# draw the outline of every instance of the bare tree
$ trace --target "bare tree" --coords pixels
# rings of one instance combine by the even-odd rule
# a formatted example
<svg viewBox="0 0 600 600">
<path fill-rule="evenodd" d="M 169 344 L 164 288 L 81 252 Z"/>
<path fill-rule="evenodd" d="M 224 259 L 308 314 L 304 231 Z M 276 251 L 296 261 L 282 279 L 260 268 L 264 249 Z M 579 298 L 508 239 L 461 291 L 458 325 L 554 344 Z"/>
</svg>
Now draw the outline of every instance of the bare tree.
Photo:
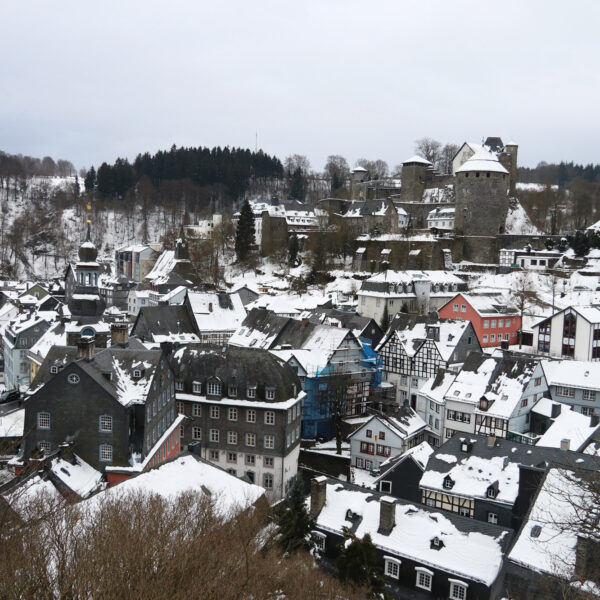
<svg viewBox="0 0 600 600">
<path fill-rule="evenodd" d="M 369 172 L 369 176 L 371 180 L 383 179 L 389 175 L 389 168 L 387 162 L 380 159 L 373 160 L 369 160 L 364 158 L 359 158 L 355 164 L 365 169 Z"/>
<path fill-rule="evenodd" d="M 440 142 L 429 137 L 424 137 L 415 141 L 414 149 L 416 154 L 429 161 L 436 166 L 440 160 L 442 147 Z"/>
</svg>

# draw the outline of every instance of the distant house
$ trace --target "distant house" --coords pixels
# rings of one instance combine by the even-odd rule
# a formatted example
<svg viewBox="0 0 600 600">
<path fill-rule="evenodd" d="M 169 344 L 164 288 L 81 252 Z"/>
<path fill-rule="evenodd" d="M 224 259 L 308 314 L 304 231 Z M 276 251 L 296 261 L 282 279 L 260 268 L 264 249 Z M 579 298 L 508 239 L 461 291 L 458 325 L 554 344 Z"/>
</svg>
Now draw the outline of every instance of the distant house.
<svg viewBox="0 0 600 600">
<path fill-rule="evenodd" d="M 533 446 L 491 436 L 462 436 L 456 435 L 433 453 L 430 457 L 420 483 L 423 504 L 434 508 L 452 512 L 478 520 L 513 528 L 517 531 L 528 510 L 543 472 L 552 465 L 579 465 L 583 468 L 592 469 L 598 467 L 598 459 L 593 456 L 554 448 Z"/>
<path fill-rule="evenodd" d="M 454 207 L 438 207 L 429 212 L 427 219 L 427 225 L 428 229 L 436 229 L 440 231 L 451 231 L 454 229 L 455 211 Z"/>
<path fill-rule="evenodd" d="M 25 403 L 25 431 L 23 451 L 25 459 L 40 453 L 48 454 L 67 441 L 73 441 L 74 451 L 93 467 L 102 470 L 110 466 L 131 466 L 131 462 L 143 461 L 146 456 L 153 456 L 162 449 L 162 460 L 177 453 L 179 447 L 178 430 L 172 439 L 164 439 L 164 449 L 154 447 L 176 419 L 175 406 L 175 388 L 171 368 L 160 350 L 141 350 L 138 346 L 118 345 L 96 352 L 93 339 L 84 338 L 79 342 L 75 358 L 56 365 L 50 352 L 32 383 L 32 391 Z"/>
<path fill-rule="evenodd" d="M 471 351 L 481 350 L 480 346 L 471 323 L 459 320 L 439 319 L 433 314 L 426 316 L 409 315 L 404 313 L 398 313 L 393 319 L 387 332 L 377 348 L 377 352 L 381 359 L 384 380 L 393 384 L 396 388 L 396 397 L 399 404 L 409 400 L 411 408 L 417 409 L 417 391 L 427 379 L 435 375 L 441 368 L 458 370 Z"/>
<path fill-rule="evenodd" d="M 534 337 L 533 346 L 539 353 L 561 358 L 570 358 L 580 361 L 600 361 L 600 307 L 594 306 L 570 306 L 539 322 L 533 326 Z"/>
<path fill-rule="evenodd" d="M 177 413 L 187 416 L 180 428 L 180 436 L 184 445 L 192 444 L 200 455 L 236 476 L 243 477 L 264 487 L 270 499 L 277 500 L 283 497 L 296 474 L 300 444 L 303 392 L 294 370 L 265 350 L 230 347 L 226 348 L 205 346 L 178 350 L 168 356 L 176 377 Z"/>
<path fill-rule="evenodd" d="M 232 334 L 237 330 L 246 317 L 247 312 L 239 294 L 222 292 L 206 292 L 188 291 L 187 300 L 197 326 L 201 343 L 219 344 L 223 345 L 227 343 Z"/>
<path fill-rule="evenodd" d="M 456 295 L 457 291 L 466 290 L 466 283 L 452 273 L 445 271 L 395 271 L 389 270 L 373 276 L 363 282 L 358 293 L 359 302 L 357 310 L 361 315 L 372 318 L 381 324 L 385 311 L 390 319 L 400 311 L 421 314 L 426 314 L 441 307 Z"/>
<path fill-rule="evenodd" d="M 159 344 L 166 342 L 183 344 L 184 343 L 200 343 L 200 334 L 195 319 L 188 301 L 180 305 L 172 305 L 143 307 L 138 314 L 131 330 L 131 335 L 137 337 L 144 342 Z"/>
<path fill-rule="evenodd" d="M 149 245 L 140 244 L 136 245 L 131 245 L 120 248 L 115 251 L 115 259 L 117 267 L 117 273 L 124 275 L 138 283 L 144 281 L 145 277 L 152 269 L 158 257 L 159 253 L 155 247 Z"/>
<path fill-rule="evenodd" d="M 555 266 L 555 265 L 562 256 L 564 252 L 551 250 L 534 250 L 530 247 L 519 249 L 501 249 L 499 252 L 499 262 L 500 266 L 511 267 L 521 267 L 522 269 L 534 271 L 544 271 Z"/>
<path fill-rule="evenodd" d="M 412 409 L 403 406 L 395 416 L 373 416 L 348 436 L 350 447 L 351 464 L 355 467 L 368 470 L 377 469 L 391 457 L 399 455 L 423 442 L 427 428 L 426 424 Z"/>
<path fill-rule="evenodd" d="M 462 293 L 455 296 L 439 309 L 440 318 L 470 320 L 480 343 L 483 348 L 489 347 L 500 346 L 503 341 L 509 344 L 517 344 L 518 332 L 521 327 L 521 317 L 516 307 L 505 301 L 501 294 L 495 293 Z"/>
<path fill-rule="evenodd" d="M 499 598 L 504 591 L 502 568 L 504 555 L 511 543 L 513 532 L 509 529 L 434 510 L 336 480 L 319 477 L 311 481 L 310 513 L 316 518 L 313 534 L 317 539 L 318 551 L 324 561 L 331 563 L 337 557 L 346 532 L 359 539 L 369 534 L 375 547 L 385 577 L 386 589 L 394 598 L 421 598 L 430 597 L 463 600 L 469 598 Z"/>
</svg>

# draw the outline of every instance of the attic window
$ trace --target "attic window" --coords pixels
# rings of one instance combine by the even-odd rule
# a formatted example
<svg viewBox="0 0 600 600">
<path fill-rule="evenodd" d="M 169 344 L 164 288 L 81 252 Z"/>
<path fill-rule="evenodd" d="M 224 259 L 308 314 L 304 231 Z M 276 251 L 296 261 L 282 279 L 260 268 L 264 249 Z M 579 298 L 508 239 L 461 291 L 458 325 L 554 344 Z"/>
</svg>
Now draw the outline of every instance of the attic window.
<svg viewBox="0 0 600 600">
<path fill-rule="evenodd" d="M 534 525 L 532 528 L 530 533 L 530 537 L 534 538 L 538 538 L 540 536 L 542 528 L 540 525 Z"/>
<path fill-rule="evenodd" d="M 462 441 L 461 444 L 461 451 L 465 453 L 469 453 L 471 451 L 472 445 L 470 442 L 466 441 Z"/>
<path fill-rule="evenodd" d="M 346 511 L 345 520 L 352 522 L 353 522 L 357 519 L 359 515 L 355 513 L 350 509 L 349 509 Z"/>
<path fill-rule="evenodd" d="M 55 374 L 59 372 L 58 366 L 54 365 L 53 364 L 50 368 L 50 372 L 51 374 Z"/>
<path fill-rule="evenodd" d="M 193 393 L 200 394 L 201 392 L 201 383 L 196 381 L 194 381 L 193 384 L 192 389 L 193 387 Z"/>
<path fill-rule="evenodd" d="M 106 380 L 111 381 L 112 375 L 112 373 L 110 372 L 104 372 L 102 375 Z"/>
<path fill-rule="evenodd" d="M 487 399 L 483 397 L 480 399 L 479 408 L 479 409 L 483 411 L 487 411 L 489 407 L 489 403 Z"/>
<path fill-rule="evenodd" d="M 141 370 L 137 369 L 134 369 L 133 372 L 133 378 L 137 379 L 141 378 Z"/>
<path fill-rule="evenodd" d="M 436 536 L 431 541 L 431 549 L 435 549 L 438 550 L 445 546 L 444 545 L 443 541 L 441 540 Z"/>
<path fill-rule="evenodd" d="M 459 396 L 460 392 L 459 390 L 455 390 L 454 392 L 454 396 Z"/>
<path fill-rule="evenodd" d="M 452 489 L 454 485 L 454 481 L 448 476 L 444 477 L 443 486 L 445 489 Z"/>
<path fill-rule="evenodd" d="M 497 490 L 494 486 L 490 486 L 487 490 L 487 497 L 492 499 L 496 498 L 497 494 Z"/>
</svg>

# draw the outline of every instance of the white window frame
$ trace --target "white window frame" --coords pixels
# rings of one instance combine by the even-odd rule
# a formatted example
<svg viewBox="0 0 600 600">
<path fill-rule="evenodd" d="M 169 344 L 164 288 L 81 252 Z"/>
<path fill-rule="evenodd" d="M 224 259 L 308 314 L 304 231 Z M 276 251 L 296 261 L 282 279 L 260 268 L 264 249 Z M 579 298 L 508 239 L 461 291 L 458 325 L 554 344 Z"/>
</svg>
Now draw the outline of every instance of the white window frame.
<svg viewBox="0 0 600 600">
<path fill-rule="evenodd" d="M 100 462 L 113 462 L 113 447 L 109 444 L 104 443 L 99 446 L 99 458 Z"/>
<path fill-rule="evenodd" d="M 270 473 L 264 473 L 263 476 L 263 487 L 267 490 L 273 490 L 274 484 L 274 478 L 273 473 L 268 472 Z"/>
<path fill-rule="evenodd" d="M 487 522 L 493 524 L 498 524 L 498 513 L 490 512 L 488 512 L 487 515 Z"/>
<path fill-rule="evenodd" d="M 388 556 L 384 556 L 384 574 L 395 579 L 399 579 L 401 560 Z"/>
<path fill-rule="evenodd" d="M 47 430 L 51 430 L 51 416 L 50 412 L 46 411 L 40 411 L 37 414 L 36 422 L 37 420 L 37 429 Z M 47 416 L 47 424 L 42 424 L 42 420 L 46 419 Z"/>
<path fill-rule="evenodd" d="M 207 385 L 207 395 L 217 395 L 215 396 L 221 395 L 221 391 L 222 387 L 220 383 L 218 382 L 208 382 Z"/>
<path fill-rule="evenodd" d="M 112 432 L 113 428 L 113 419 L 111 415 L 101 415 L 99 418 L 99 431 L 108 433 Z M 103 420 L 106 422 L 103 424 Z"/>
<path fill-rule="evenodd" d="M 275 436 L 271 434 L 269 434 L 264 436 L 264 448 L 267 449 L 274 449 L 275 445 Z"/>
<path fill-rule="evenodd" d="M 449 578 L 448 581 L 450 585 L 449 594 L 449 600 L 466 600 L 467 596 L 467 591 L 469 586 L 467 583 L 460 580 Z M 463 590 L 464 594 L 460 596 L 457 592 L 457 588 Z"/>
<path fill-rule="evenodd" d="M 228 431 L 227 434 L 227 443 L 233 445 L 237 445 L 238 441 L 238 432 L 234 431 Z"/>
<path fill-rule="evenodd" d="M 219 406 L 211 405 L 210 410 L 210 418 L 213 419 L 220 419 L 220 408 Z"/>
<path fill-rule="evenodd" d="M 202 413 L 202 407 L 200 403 L 193 403 L 192 406 L 192 416 L 197 417 L 201 417 Z"/>
<path fill-rule="evenodd" d="M 201 383 L 202 382 L 194 381 L 192 385 L 192 392 L 195 394 L 201 394 Z"/>
<path fill-rule="evenodd" d="M 315 541 L 316 549 L 322 552 L 324 552 L 326 547 L 326 535 L 318 531 L 312 531 L 312 535 Z"/>
<path fill-rule="evenodd" d="M 246 422 L 251 423 L 256 423 L 256 410 L 254 409 L 247 409 L 246 412 Z"/>
<path fill-rule="evenodd" d="M 195 440 L 201 440 L 202 438 L 202 427 L 198 426 L 193 426 L 192 429 L 192 439 Z"/>
<path fill-rule="evenodd" d="M 247 389 L 247 398 L 252 399 L 256 398 L 256 386 L 248 386 Z"/>
<path fill-rule="evenodd" d="M 256 447 L 256 434 L 252 432 L 249 432 L 245 434 L 245 445 L 249 447 Z"/>
<path fill-rule="evenodd" d="M 238 409 L 235 407 L 229 407 L 228 410 L 228 420 L 231 421 L 237 421 L 238 419 Z"/>
<path fill-rule="evenodd" d="M 483 323 L 483 328 L 485 329 L 489 329 L 489 320 L 484 320 Z"/>
<path fill-rule="evenodd" d="M 176 391 L 183 391 L 184 389 L 184 382 L 180 380 L 177 380 L 175 383 L 175 387 Z"/>
<path fill-rule="evenodd" d="M 274 411 L 267 410 L 264 414 L 264 423 L 267 425 L 275 425 L 275 413 Z"/>
<path fill-rule="evenodd" d="M 274 400 L 275 398 L 275 388 L 266 388 L 265 391 L 265 399 L 268 400 Z"/>
<path fill-rule="evenodd" d="M 219 430 L 217 429 L 210 429 L 210 438 L 209 436 L 210 442 L 213 442 L 218 443 L 219 441 Z"/>
<path fill-rule="evenodd" d="M 431 591 L 434 572 L 430 570 L 423 567 L 415 567 L 416 574 L 416 578 L 415 587 L 426 590 Z M 423 583 L 420 583 L 420 574 L 428 578 L 423 581 Z"/>
</svg>

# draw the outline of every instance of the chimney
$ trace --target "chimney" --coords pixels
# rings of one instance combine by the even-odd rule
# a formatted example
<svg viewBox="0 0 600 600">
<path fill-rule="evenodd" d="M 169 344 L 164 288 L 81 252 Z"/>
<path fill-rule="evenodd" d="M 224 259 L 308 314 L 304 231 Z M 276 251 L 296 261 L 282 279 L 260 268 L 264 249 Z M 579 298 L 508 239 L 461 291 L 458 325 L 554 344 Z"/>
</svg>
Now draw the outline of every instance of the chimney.
<svg viewBox="0 0 600 600">
<path fill-rule="evenodd" d="M 124 344 L 128 344 L 128 324 L 125 322 L 115 322 L 111 324 L 111 345 Z"/>
<path fill-rule="evenodd" d="M 326 501 L 326 489 L 327 479 L 324 475 L 311 479 L 311 495 L 310 510 L 311 516 L 318 516 L 322 509 Z"/>
<path fill-rule="evenodd" d="M 555 404 L 552 404 L 551 413 L 551 418 L 554 419 L 558 417 L 561 413 L 561 405 L 557 403 L 553 403 Z"/>
<path fill-rule="evenodd" d="M 590 427 L 596 427 L 600 422 L 600 418 L 598 415 L 592 414 L 590 417 Z"/>
<path fill-rule="evenodd" d="M 565 438 L 561 440 L 560 445 L 560 449 L 564 451 L 566 451 L 570 450 L 570 439 Z"/>
<path fill-rule="evenodd" d="M 491 448 L 495 446 L 496 440 L 496 436 L 494 435 L 489 435 L 488 438 L 488 447 Z"/>
<path fill-rule="evenodd" d="M 211 302 L 209 302 L 208 307 L 209 312 L 213 312 L 213 303 Z"/>
<path fill-rule="evenodd" d="M 95 336 L 82 336 L 77 343 L 78 351 L 78 358 L 82 358 L 88 361 L 92 360 L 94 356 L 95 346 Z"/>
<path fill-rule="evenodd" d="M 395 514 L 396 510 L 395 507 L 396 503 L 395 498 L 388 496 L 384 496 L 380 498 L 380 519 L 378 533 L 389 534 L 395 525 Z"/>
</svg>

